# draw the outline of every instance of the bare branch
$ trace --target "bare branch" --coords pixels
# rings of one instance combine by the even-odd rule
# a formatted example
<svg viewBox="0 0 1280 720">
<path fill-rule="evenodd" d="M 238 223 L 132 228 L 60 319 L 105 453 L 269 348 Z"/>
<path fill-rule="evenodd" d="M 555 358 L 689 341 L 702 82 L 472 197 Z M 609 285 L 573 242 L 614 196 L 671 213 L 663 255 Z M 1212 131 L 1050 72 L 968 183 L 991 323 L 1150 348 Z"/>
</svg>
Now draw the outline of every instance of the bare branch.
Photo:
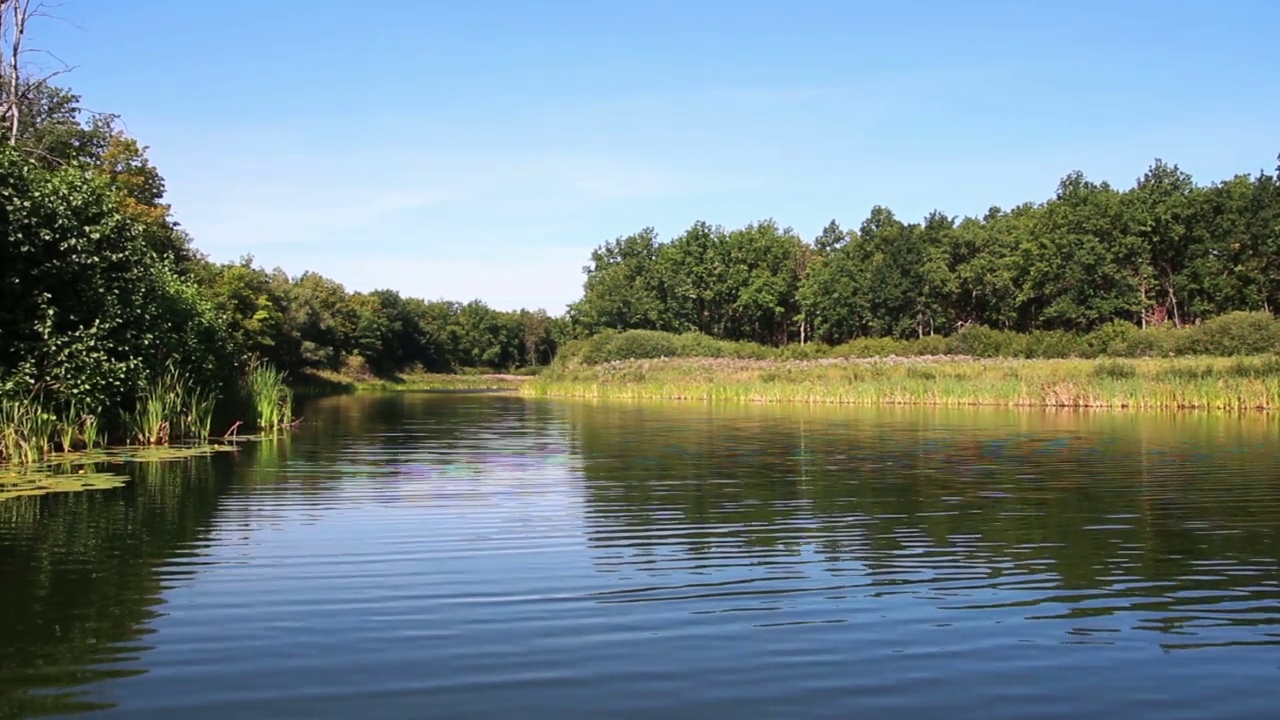
<svg viewBox="0 0 1280 720">
<path fill-rule="evenodd" d="M 0 108 L 0 117 L 7 120 L 10 145 L 17 145 L 20 135 L 24 101 L 29 99 L 34 89 L 48 84 L 50 80 L 75 69 L 55 54 L 45 50 L 25 47 L 27 28 L 32 18 L 64 19 L 51 12 L 62 4 L 30 0 L 0 0 L 0 42 L 7 42 L 8 50 L 7 57 L 0 56 L 0 92 L 4 96 Z M 23 57 L 31 53 L 43 54 L 53 58 L 61 67 L 50 72 L 45 73 L 33 81 L 22 79 L 29 69 L 24 66 Z"/>
</svg>

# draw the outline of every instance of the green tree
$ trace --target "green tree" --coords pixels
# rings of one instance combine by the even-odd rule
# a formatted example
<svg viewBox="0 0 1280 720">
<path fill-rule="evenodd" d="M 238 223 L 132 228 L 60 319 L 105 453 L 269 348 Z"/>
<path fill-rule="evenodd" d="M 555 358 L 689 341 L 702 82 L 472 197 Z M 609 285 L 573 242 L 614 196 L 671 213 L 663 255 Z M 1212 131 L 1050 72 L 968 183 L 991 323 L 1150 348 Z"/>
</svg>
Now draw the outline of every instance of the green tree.
<svg viewBox="0 0 1280 720">
<path fill-rule="evenodd" d="M 47 169 L 7 148 L 0 150 L 0 279 L 0 392 L 10 395 L 41 392 L 48 402 L 112 409 L 128 407 L 141 385 L 173 361 L 204 385 L 216 383 L 231 364 L 223 339 L 227 331 L 211 303 L 148 244 L 145 224 L 123 210 L 108 179 L 77 165 Z"/>
<path fill-rule="evenodd" d="M 1144 308 L 1144 289 L 1150 286 L 1150 270 L 1145 245 L 1130 230 L 1119 193 L 1105 183 L 1099 184 L 1088 181 L 1081 173 L 1075 172 L 1062 179 L 1056 197 L 1035 214 L 1034 233 L 1020 248 L 1021 279 L 1019 300 L 1028 306 L 1030 321 L 1028 329 L 1042 328 L 1086 331 L 1115 319 L 1136 320 Z"/>
<path fill-rule="evenodd" d="M 570 311 L 579 327 L 590 334 L 605 329 L 662 329 L 662 301 L 654 270 L 660 246 L 653 228 L 646 228 L 638 233 L 611 241 L 592 252 L 592 264 L 583 269 L 587 276 L 583 298 L 572 306 Z"/>
<path fill-rule="evenodd" d="M 340 283 L 313 272 L 305 272 L 291 283 L 286 319 L 300 341 L 299 351 L 303 362 L 308 368 L 337 370 L 342 368 L 344 361 L 356 348 L 356 332 L 359 316 L 351 297 Z"/>
</svg>

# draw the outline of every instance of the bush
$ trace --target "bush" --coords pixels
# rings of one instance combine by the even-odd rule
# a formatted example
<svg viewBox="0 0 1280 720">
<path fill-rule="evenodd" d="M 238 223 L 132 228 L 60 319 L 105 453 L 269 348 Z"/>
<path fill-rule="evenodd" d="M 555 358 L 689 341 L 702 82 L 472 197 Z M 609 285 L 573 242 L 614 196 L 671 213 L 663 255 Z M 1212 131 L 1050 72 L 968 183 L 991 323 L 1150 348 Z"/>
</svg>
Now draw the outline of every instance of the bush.
<svg viewBox="0 0 1280 720">
<path fill-rule="evenodd" d="M 1207 355 L 1225 357 L 1264 354 L 1280 350 L 1280 323 L 1268 312 L 1234 312 L 1208 320 L 1200 325 L 1188 328 L 1180 333 L 1176 349 L 1180 354 Z"/>
<path fill-rule="evenodd" d="M 951 353 L 951 344 L 947 337 L 939 335 L 930 335 L 911 342 L 907 352 L 912 355 L 917 356 L 928 356 L 945 355 Z"/>
<path fill-rule="evenodd" d="M 970 325 L 951 337 L 951 346 L 954 353 L 978 357 L 1023 357 L 1023 339 L 1018 334 L 994 329 L 979 325 Z"/>
<path fill-rule="evenodd" d="M 1085 341 L 1090 347 L 1091 352 L 1094 356 L 1115 357 L 1130 357 L 1125 351 L 1141 330 L 1131 322 L 1115 320 L 1095 330 L 1085 337 Z"/>
<path fill-rule="evenodd" d="M 1021 346 L 1021 356 L 1028 358 L 1056 359 L 1061 358 L 1090 357 L 1093 353 L 1086 339 L 1082 336 L 1059 330 L 1045 331 L 1041 330 L 1032 332 L 1022 337 Z"/>
<path fill-rule="evenodd" d="M 683 357 L 726 357 L 726 343 L 701 333 L 694 332 L 673 336 L 676 347 L 676 355 Z"/>
<path fill-rule="evenodd" d="M 785 360 L 812 360 L 827 357 L 830 352 L 830 347 L 816 343 L 809 343 L 802 345 L 796 344 L 784 346 L 779 352 L 779 358 Z"/>
</svg>

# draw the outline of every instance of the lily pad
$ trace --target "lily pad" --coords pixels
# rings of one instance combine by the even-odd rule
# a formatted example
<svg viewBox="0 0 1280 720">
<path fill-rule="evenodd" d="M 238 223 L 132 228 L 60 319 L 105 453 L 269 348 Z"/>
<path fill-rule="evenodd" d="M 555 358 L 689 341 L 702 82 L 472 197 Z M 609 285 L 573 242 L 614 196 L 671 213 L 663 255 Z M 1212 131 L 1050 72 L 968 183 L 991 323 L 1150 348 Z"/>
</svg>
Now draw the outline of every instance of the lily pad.
<svg viewBox="0 0 1280 720">
<path fill-rule="evenodd" d="M 202 445 L 198 446 L 130 447 L 101 449 L 53 456 L 44 462 L 20 468 L 0 468 L 0 501 L 10 498 L 58 492 L 75 492 L 119 487 L 128 481 L 128 477 L 122 473 L 99 472 L 96 467 L 101 464 L 118 466 L 127 463 L 146 463 L 176 461 L 224 452 L 235 452 L 238 448 L 232 445 Z"/>
<path fill-rule="evenodd" d="M 67 474 L 43 473 L 28 473 L 19 474 L 0 474 L 0 500 L 24 496 L 39 495 L 56 492 L 74 492 L 115 488 L 123 485 L 128 480 L 127 476 L 102 472 L 84 472 Z"/>
</svg>

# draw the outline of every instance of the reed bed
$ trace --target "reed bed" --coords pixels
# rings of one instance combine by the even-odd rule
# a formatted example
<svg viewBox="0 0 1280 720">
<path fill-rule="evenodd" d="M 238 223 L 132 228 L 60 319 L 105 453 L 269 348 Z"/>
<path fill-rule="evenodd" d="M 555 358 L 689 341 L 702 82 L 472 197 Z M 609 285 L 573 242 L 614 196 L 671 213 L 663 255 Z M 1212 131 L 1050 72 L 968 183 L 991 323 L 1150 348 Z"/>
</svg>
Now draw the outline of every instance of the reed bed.
<svg viewBox="0 0 1280 720">
<path fill-rule="evenodd" d="M 294 424 L 292 412 L 293 404 L 293 392 L 287 383 L 285 373 L 266 363 L 257 363 L 250 368 L 244 379 L 243 385 L 245 394 L 254 416 L 254 420 L 260 432 L 273 435 L 277 434 Z"/>
<path fill-rule="evenodd" d="M 0 488 L 5 492 L 0 497 L 49 491 L 53 488 L 72 489 L 95 486 L 80 470 L 74 473 L 79 479 L 62 478 L 55 465 L 82 462 L 102 454 L 110 442 L 132 446 L 124 456 L 112 456 L 115 460 L 148 457 L 168 460 L 170 451 L 180 458 L 216 449 L 211 431 L 221 398 L 215 389 L 198 387 L 181 369 L 171 366 L 143 386 L 129 408 L 112 413 L 110 423 L 104 422 L 103 413 L 74 403 L 60 412 L 37 391 L 24 398 L 0 398 Z M 292 414 L 294 396 L 284 374 L 267 364 L 254 364 L 241 381 L 246 408 L 262 437 L 275 437 L 296 424 Z"/>
<path fill-rule="evenodd" d="M 131 443 L 152 446 L 164 446 L 179 441 L 206 442 L 209 438 L 217 396 L 215 392 L 195 386 L 181 370 L 171 367 L 145 386 L 137 399 L 133 413 L 126 416 L 127 438 Z"/>
<path fill-rule="evenodd" d="M 1176 358 L 1117 360 L 987 360 L 964 357 L 930 357 L 859 359 L 848 358 L 801 361 L 710 359 L 667 359 L 624 361 L 556 371 L 532 380 L 520 388 L 526 395 L 592 398 L 677 399 L 724 402 L 1084 408 L 1151 409 L 1270 410 L 1280 408 L 1280 359 L 1272 356 L 1241 358 Z"/>
<path fill-rule="evenodd" d="M 38 395 L 18 400 L 8 399 L 0 400 L 0 464 L 23 465 L 37 462 L 52 454 L 89 450 L 104 443 L 98 412 L 88 412 L 73 404 L 65 413 L 56 413 L 49 409 Z"/>
</svg>

